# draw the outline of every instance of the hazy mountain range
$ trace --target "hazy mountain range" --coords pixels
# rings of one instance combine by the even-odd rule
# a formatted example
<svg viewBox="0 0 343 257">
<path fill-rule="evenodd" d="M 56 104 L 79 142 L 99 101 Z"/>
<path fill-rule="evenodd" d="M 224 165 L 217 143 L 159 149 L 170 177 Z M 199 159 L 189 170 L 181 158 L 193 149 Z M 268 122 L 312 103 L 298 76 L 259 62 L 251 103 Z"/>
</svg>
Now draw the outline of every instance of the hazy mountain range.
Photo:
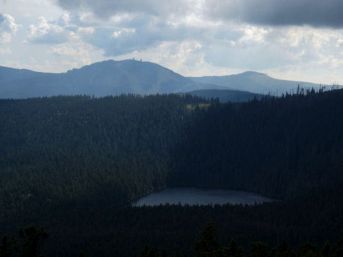
<svg viewBox="0 0 343 257">
<path fill-rule="evenodd" d="M 298 85 L 303 88 L 316 88 L 320 85 L 317 84 L 306 82 L 275 79 L 265 74 L 249 71 L 240 74 L 225 76 L 214 76 L 196 77 L 192 78 L 192 80 L 199 83 L 203 83 L 212 84 L 220 86 L 227 88 L 238 89 L 242 91 L 246 91 L 261 94 L 265 94 L 280 95 L 286 92 L 291 92 L 297 89 Z"/>
<path fill-rule="evenodd" d="M 22 98 L 39 97 L 61 95 L 87 95 L 100 96 L 124 94 L 140 94 L 144 95 L 148 94 L 185 93 L 190 92 L 193 94 L 209 98 L 219 98 L 223 101 L 231 100 L 234 101 L 244 101 L 256 97 L 256 94 L 279 94 L 296 89 L 298 85 L 305 87 L 315 87 L 318 85 L 312 83 L 292 81 L 280 80 L 272 78 L 264 74 L 253 72 L 247 72 L 240 74 L 228 76 L 187 78 L 155 63 L 131 60 L 117 61 L 110 60 L 97 63 L 68 71 L 64 73 L 45 73 L 4 67 L 0 67 L 0 98 Z"/>
</svg>

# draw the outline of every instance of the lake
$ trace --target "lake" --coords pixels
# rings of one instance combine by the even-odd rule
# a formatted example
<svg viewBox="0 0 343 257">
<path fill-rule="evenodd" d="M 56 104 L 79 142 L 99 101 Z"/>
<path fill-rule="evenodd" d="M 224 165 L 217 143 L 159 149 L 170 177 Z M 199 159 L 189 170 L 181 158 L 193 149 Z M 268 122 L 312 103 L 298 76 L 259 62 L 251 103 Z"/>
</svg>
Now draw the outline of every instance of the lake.
<svg viewBox="0 0 343 257">
<path fill-rule="evenodd" d="M 131 205 L 135 206 L 133 207 L 151 206 L 168 205 L 166 204 L 175 205 L 189 205 L 193 206 L 198 205 L 223 205 L 227 204 L 238 205 L 240 204 L 245 205 L 253 205 L 260 204 L 273 201 L 273 200 L 263 196 L 253 193 L 241 191 L 221 190 L 205 190 L 194 188 L 171 188 L 160 192 L 154 193 L 140 199 Z"/>
</svg>

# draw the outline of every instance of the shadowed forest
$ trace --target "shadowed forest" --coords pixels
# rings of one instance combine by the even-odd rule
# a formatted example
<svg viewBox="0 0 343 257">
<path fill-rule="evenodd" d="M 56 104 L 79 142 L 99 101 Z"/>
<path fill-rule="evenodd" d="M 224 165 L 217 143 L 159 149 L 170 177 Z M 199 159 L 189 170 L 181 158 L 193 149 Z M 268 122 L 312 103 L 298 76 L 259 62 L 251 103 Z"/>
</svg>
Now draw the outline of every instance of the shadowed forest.
<svg viewBox="0 0 343 257">
<path fill-rule="evenodd" d="M 94 98 L 84 96 L 41 98 L 22 100 L 0 100 L 0 232 L 4 237 L 0 249 L 0 256 L 52 256 L 78 256 L 81 252 L 88 256 L 262 256 L 341 256 L 343 229 L 343 90 L 334 90 L 328 92 L 300 91 L 296 94 L 279 97 L 267 97 L 245 103 L 222 103 L 190 96 L 164 95 L 142 97 L 133 95 L 116 97 Z M 259 193 L 279 201 L 255 206 L 168 206 L 135 208 L 130 206 L 133 201 L 143 196 L 166 188 L 183 187 L 241 190 Z M 22 231 L 16 240 L 18 231 Z"/>
</svg>

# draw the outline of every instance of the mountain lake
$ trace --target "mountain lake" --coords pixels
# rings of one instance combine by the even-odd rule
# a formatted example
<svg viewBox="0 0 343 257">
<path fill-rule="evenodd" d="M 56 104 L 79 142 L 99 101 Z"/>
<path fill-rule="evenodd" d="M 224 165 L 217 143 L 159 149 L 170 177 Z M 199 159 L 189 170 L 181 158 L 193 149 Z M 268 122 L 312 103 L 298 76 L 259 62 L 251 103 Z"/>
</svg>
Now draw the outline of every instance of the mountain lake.
<svg viewBox="0 0 343 257">
<path fill-rule="evenodd" d="M 132 206 L 137 207 L 149 206 L 170 205 L 187 205 L 191 206 L 204 205 L 223 205 L 227 204 L 238 205 L 254 205 L 261 204 L 274 201 L 272 199 L 253 193 L 243 191 L 221 190 L 206 190 L 194 188 L 171 188 L 162 191 L 151 194 L 141 198 L 132 204 Z"/>
</svg>

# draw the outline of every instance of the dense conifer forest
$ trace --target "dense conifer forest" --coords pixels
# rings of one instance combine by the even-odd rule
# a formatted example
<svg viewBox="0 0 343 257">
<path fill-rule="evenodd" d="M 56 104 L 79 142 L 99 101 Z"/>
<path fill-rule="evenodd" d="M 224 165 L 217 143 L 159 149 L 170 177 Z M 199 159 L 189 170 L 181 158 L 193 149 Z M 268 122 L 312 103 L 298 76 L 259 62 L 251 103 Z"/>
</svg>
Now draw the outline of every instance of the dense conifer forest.
<svg viewBox="0 0 343 257">
<path fill-rule="evenodd" d="M 26 250 L 37 243 L 36 238 L 45 240 L 40 249 L 46 256 L 76 256 L 83 252 L 88 256 L 303 256 L 340 256 L 342 247 L 340 241 L 343 236 L 343 90 L 302 92 L 277 98 L 269 97 L 247 103 L 225 104 L 189 96 L 166 95 L 141 97 L 129 96 L 94 98 L 84 96 L 43 98 L 20 100 L 0 100 L 0 233 L 13 237 L 18 230 L 34 225 L 42 228 L 48 233 L 32 228 L 22 231 L 21 236 Z M 134 199 L 169 186 L 191 186 L 205 188 L 235 189 L 261 193 L 278 201 L 257 206 L 169 206 L 134 208 L 129 206 Z M 217 241 L 212 240 L 207 228 L 203 234 L 198 235 L 210 221 L 217 225 Z M 232 253 L 234 246 L 229 240 L 235 240 L 243 253 Z M 326 241 L 331 241 L 330 250 L 324 251 Z M 1 249 L 8 243 L 4 237 Z M 264 241 L 256 245 L 255 241 Z M 8 256 L 1 251 L 1 256 Z"/>
</svg>

